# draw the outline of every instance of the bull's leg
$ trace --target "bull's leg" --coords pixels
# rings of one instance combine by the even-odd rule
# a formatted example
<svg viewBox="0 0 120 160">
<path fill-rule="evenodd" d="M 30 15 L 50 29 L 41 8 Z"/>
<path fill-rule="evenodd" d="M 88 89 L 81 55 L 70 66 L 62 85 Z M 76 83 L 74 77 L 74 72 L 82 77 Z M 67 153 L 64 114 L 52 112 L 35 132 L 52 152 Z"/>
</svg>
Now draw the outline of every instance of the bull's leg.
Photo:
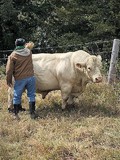
<svg viewBox="0 0 120 160">
<path fill-rule="evenodd" d="M 71 105 L 75 102 L 73 100 L 74 96 L 72 95 L 70 95 L 67 102 L 70 106 Z"/>
<path fill-rule="evenodd" d="M 14 112 L 13 98 L 13 89 L 14 88 L 10 87 L 8 89 L 8 111 L 10 112 Z M 26 109 L 21 107 L 23 106 L 20 104 L 19 107 L 19 111 L 26 111 Z"/>
<path fill-rule="evenodd" d="M 68 101 L 71 92 L 72 86 L 70 84 L 64 84 L 64 81 L 63 84 L 61 85 L 61 94 L 62 94 L 62 109 L 65 109 L 67 104 L 67 101 Z M 64 85 L 63 84 L 64 84 Z"/>
<path fill-rule="evenodd" d="M 61 106 L 63 110 L 65 109 L 67 105 L 67 101 L 69 97 L 68 95 L 64 94 L 62 94 L 62 106 Z"/>
<path fill-rule="evenodd" d="M 9 87 L 8 90 L 8 110 L 10 111 L 14 110 L 13 103 L 13 88 Z"/>
</svg>

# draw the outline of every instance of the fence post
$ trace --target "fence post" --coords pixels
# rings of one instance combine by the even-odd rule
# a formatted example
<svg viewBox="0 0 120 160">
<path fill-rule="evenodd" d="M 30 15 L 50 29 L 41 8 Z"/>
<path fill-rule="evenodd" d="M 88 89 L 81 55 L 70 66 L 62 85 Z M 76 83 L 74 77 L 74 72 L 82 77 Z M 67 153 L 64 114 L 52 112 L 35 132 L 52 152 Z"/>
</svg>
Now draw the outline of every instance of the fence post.
<svg viewBox="0 0 120 160">
<path fill-rule="evenodd" d="M 118 39 L 114 39 L 113 44 L 111 58 L 109 70 L 108 77 L 108 83 L 111 84 L 115 81 L 116 75 L 116 67 L 118 56 L 119 48 L 120 44 L 120 40 Z"/>
</svg>

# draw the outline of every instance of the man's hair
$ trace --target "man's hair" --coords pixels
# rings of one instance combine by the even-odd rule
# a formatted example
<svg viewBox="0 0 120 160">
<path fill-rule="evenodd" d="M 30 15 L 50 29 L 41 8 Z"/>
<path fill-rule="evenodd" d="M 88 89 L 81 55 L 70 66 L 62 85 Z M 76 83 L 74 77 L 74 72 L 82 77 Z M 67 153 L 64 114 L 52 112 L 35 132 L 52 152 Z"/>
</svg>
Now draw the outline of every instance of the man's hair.
<svg viewBox="0 0 120 160">
<path fill-rule="evenodd" d="M 24 46 L 26 42 L 25 43 L 25 39 L 21 38 L 17 38 L 19 39 L 16 39 L 15 44 L 15 46 Z"/>
</svg>

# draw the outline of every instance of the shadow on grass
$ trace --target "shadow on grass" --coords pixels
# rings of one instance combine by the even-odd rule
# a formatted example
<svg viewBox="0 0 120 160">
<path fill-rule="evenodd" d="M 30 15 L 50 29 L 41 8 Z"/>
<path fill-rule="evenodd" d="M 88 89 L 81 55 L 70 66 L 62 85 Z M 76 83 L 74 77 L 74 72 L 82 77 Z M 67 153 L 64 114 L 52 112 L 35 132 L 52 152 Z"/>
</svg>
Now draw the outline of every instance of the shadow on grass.
<svg viewBox="0 0 120 160">
<path fill-rule="evenodd" d="M 65 110 L 62 110 L 61 105 L 55 104 L 54 106 L 50 107 L 48 106 L 38 107 L 36 111 L 40 119 L 41 118 L 51 117 L 55 118 L 55 117 L 57 118 L 66 117 L 70 118 L 68 117 L 74 117 L 75 119 L 79 119 L 81 117 L 87 117 L 92 116 L 92 117 L 96 116 L 101 117 L 116 117 L 116 118 L 120 116 L 120 109 L 117 107 L 112 107 L 114 106 L 108 107 L 103 106 L 101 105 L 93 106 L 89 106 L 85 105 L 87 106 L 80 105 L 82 106 L 75 105 L 67 106 Z"/>
</svg>

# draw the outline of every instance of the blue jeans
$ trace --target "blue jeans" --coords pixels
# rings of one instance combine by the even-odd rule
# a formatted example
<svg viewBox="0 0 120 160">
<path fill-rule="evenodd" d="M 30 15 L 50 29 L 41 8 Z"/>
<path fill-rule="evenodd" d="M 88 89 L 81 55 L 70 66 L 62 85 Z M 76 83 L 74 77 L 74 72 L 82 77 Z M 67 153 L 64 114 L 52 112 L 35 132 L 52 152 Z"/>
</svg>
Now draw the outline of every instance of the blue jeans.
<svg viewBox="0 0 120 160">
<path fill-rule="evenodd" d="M 35 102 L 35 91 L 36 93 L 35 84 L 35 77 L 33 76 L 31 77 L 19 80 L 16 80 L 14 86 L 14 91 L 13 104 L 20 104 L 21 102 L 22 93 L 23 93 L 26 88 L 27 92 L 27 96 L 29 100 L 29 102 Z"/>
</svg>

